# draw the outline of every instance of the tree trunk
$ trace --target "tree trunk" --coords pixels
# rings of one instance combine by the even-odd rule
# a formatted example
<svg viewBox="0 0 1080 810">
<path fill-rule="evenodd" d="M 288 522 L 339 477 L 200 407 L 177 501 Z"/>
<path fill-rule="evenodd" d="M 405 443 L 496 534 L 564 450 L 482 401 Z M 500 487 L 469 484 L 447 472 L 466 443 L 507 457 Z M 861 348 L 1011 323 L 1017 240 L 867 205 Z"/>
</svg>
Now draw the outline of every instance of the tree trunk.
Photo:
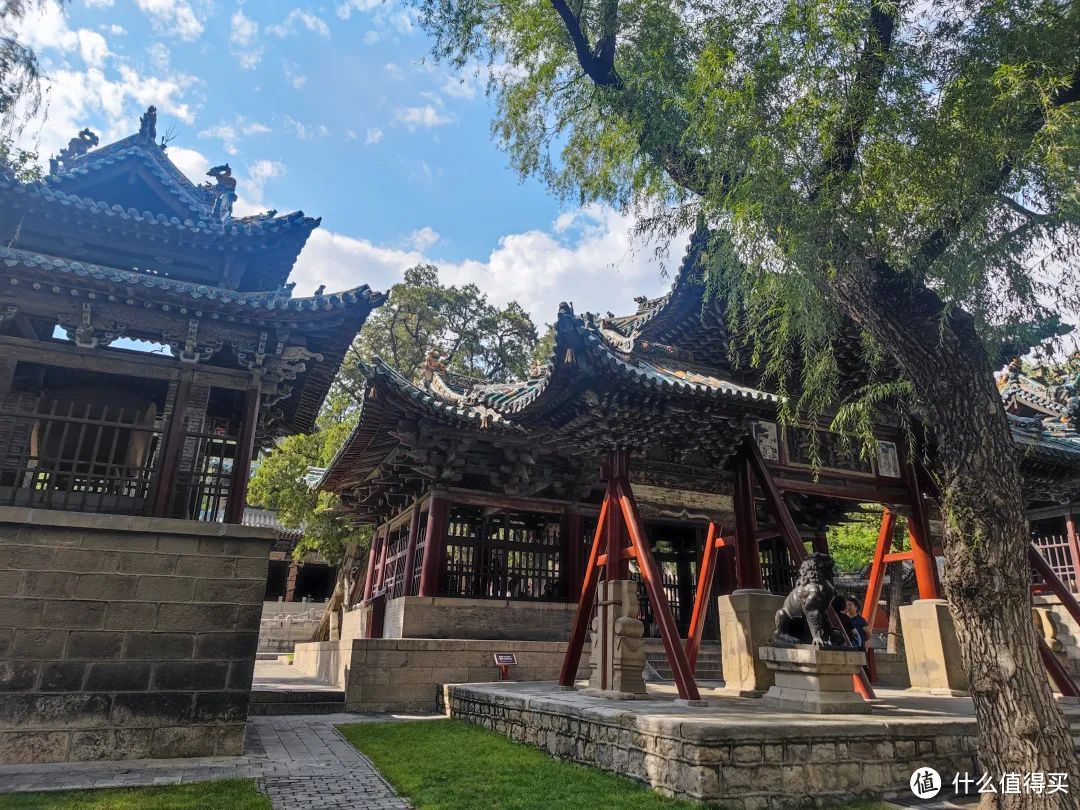
<svg viewBox="0 0 1080 810">
<path fill-rule="evenodd" d="M 993 378 L 993 367 L 978 337 L 972 317 L 958 308 L 943 317 L 944 305 L 935 293 L 864 265 L 844 268 L 830 279 L 830 285 L 847 313 L 878 340 L 914 387 L 937 441 L 934 468 L 942 493 L 941 509 L 944 521 L 945 593 L 954 619 L 980 730 L 978 755 L 983 768 L 997 780 L 1005 773 L 1067 773 L 1072 794 L 1034 795 L 985 795 L 1002 807 L 1074 808 L 1080 806 L 1080 769 L 1067 722 L 1054 699 L 1036 645 L 1036 634 L 1031 618 L 1030 570 L 1027 558 L 1029 540 L 1016 447 Z"/>
<path fill-rule="evenodd" d="M 338 567 L 335 586 L 319 625 L 313 634 L 311 641 L 324 641 L 335 640 L 330 638 L 332 615 L 337 613 L 341 619 L 341 613 L 350 606 L 350 599 L 356 589 L 356 584 L 363 581 L 363 567 L 358 567 L 358 558 L 357 551 L 354 546 L 344 557 Z"/>
</svg>

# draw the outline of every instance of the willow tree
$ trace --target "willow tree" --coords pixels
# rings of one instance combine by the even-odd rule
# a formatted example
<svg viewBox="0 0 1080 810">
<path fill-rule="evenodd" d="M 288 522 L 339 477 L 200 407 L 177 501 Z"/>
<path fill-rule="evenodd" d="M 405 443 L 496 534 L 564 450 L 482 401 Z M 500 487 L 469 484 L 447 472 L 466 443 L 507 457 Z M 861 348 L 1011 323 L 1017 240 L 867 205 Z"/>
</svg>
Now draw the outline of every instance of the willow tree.
<svg viewBox="0 0 1080 810">
<path fill-rule="evenodd" d="M 993 381 L 995 359 L 986 338 L 1001 327 L 1043 322 L 1055 306 L 1077 302 L 1075 260 L 1080 209 L 1080 7 L 1075 0 L 858 0 L 417 0 L 437 56 L 462 69 L 486 72 L 497 105 L 493 130 L 520 172 L 538 174 L 562 195 L 637 209 L 644 228 L 670 235 L 700 217 L 726 235 L 708 267 L 712 284 L 737 306 L 766 366 L 779 371 L 800 351 L 802 405 L 818 410 L 840 407 L 834 344 L 845 321 L 862 331 L 869 352 L 898 374 L 893 392 L 908 390 L 933 432 L 945 524 L 946 594 L 956 621 L 981 731 L 979 758 L 990 773 L 1060 771 L 1080 780 L 1073 743 L 1042 671 L 1029 611 L 1028 537 L 1016 448 Z M 1075 805 L 1076 796 L 1039 797 L 1040 806 Z M 1023 805 L 1031 797 L 1001 796 L 1002 804 Z"/>
</svg>

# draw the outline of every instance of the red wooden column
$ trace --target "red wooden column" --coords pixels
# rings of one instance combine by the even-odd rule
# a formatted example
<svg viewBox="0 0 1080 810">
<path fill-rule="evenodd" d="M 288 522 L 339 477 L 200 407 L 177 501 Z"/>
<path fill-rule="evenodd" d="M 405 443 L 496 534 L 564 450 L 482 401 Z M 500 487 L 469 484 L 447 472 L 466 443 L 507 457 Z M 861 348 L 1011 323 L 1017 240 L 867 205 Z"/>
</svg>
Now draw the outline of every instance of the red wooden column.
<svg viewBox="0 0 1080 810">
<path fill-rule="evenodd" d="M 381 548 L 379 558 L 378 569 L 375 584 L 375 593 L 379 593 L 383 590 L 386 572 L 386 567 L 388 552 L 388 548 L 390 544 L 390 529 L 388 525 L 382 532 Z"/>
<path fill-rule="evenodd" d="M 866 595 L 863 605 L 863 617 L 867 622 L 872 633 L 881 595 L 886 567 L 885 557 L 891 545 L 893 529 L 895 519 L 894 514 L 886 507 L 883 514 L 873 556 Z"/>
<path fill-rule="evenodd" d="M 240 436 L 236 450 L 230 481 L 226 512 L 226 522 L 234 524 L 242 523 L 246 500 L 246 493 L 255 446 L 255 438 L 261 398 L 260 388 L 257 383 L 246 391 L 245 396 Z"/>
<path fill-rule="evenodd" d="M 580 512 L 572 506 L 566 506 L 560 518 L 560 581 L 564 601 L 571 602 L 580 591 L 582 574 L 582 554 L 583 550 L 582 535 L 582 520 Z"/>
<path fill-rule="evenodd" d="M 929 521 L 918 478 L 913 466 L 907 464 L 907 475 L 908 487 L 912 502 L 912 515 L 908 522 L 908 529 L 911 542 L 911 551 L 919 599 L 940 599 L 940 591 L 938 586 L 936 565 L 933 552 Z"/>
<path fill-rule="evenodd" d="M 735 497 L 734 501 L 735 519 L 736 580 L 740 589 L 761 589 L 763 585 L 759 546 L 756 536 L 756 521 L 753 497 L 753 481 L 749 461 L 745 453 L 739 453 L 735 461 Z"/>
<path fill-rule="evenodd" d="M 629 578 L 629 559 L 623 550 L 626 542 L 627 529 L 624 516 L 621 509 L 609 509 L 606 531 L 606 545 L 605 580 L 624 580 Z M 613 492 L 614 483 L 627 475 L 628 457 L 626 451 L 614 451 L 604 469 L 610 497 Z"/>
<path fill-rule="evenodd" d="M 425 548 L 421 571 L 421 576 L 418 595 L 433 597 L 440 594 L 447 534 L 450 502 L 447 493 L 433 490 L 429 503 L 428 519 L 425 537 Z"/>
<path fill-rule="evenodd" d="M 1080 592 L 1080 541 L 1074 516 L 1070 508 L 1066 515 L 1066 520 L 1067 536 L 1069 545 L 1072 564 L 1073 580 L 1071 584 L 1074 592 Z"/>
<path fill-rule="evenodd" d="M 374 588 L 374 582 L 375 570 L 378 558 L 378 550 L 379 536 L 376 530 L 372 535 L 365 578 L 362 603 L 366 604 L 370 601 Z"/>
<path fill-rule="evenodd" d="M 404 570 L 404 582 L 402 591 L 403 595 L 411 595 L 411 589 L 415 571 L 415 554 L 418 538 L 420 511 L 420 505 L 417 501 L 412 508 L 409 525 Z"/>
<path fill-rule="evenodd" d="M 166 434 L 161 466 L 158 477 L 154 503 L 154 517 L 169 517 L 172 499 L 184 436 L 187 406 L 194 375 L 194 368 L 184 366 L 180 373 L 173 402 L 172 412 Z"/>
<path fill-rule="evenodd" d="M 299 566 L 298 562 L 294 560 L 290 564 L 287 578 L 286 589 L 284 597 L 284 602 L 292 602 L 296 601 L 295 594 L 298 576 Z"/>
</svg>

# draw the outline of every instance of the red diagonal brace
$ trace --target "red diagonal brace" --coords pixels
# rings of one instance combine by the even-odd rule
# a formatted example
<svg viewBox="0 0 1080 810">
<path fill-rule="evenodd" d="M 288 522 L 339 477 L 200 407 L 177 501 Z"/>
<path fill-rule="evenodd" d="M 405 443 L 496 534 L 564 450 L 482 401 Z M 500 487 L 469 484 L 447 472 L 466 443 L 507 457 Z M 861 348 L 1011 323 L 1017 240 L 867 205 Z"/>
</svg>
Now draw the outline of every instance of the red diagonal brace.
<svg viewBox="0 0 1080 810">
<path fill-rule="evenodd" d="M 602 504 L 586 569 L 573 625 L 559 680 L 560 685 L 564 687 L 573 687 L 589 625 L 599 577 L 600 567 L 598 563 L 600 547 L 605 538 L 605 523 L 611 507 L 611 497 L 610 492 Z"/>
<path fill-rule="evenodd" d="M 702 639 L 706 612 L 711 595 L 716 572 L 720 547 L 725 544 L 720 534 L 720 530 L 716 523 L 710 521 L 697 580 L 697 589 L 690 623 L 687 634 L 686 654 L 691 671 L 696 670 L 696 663 Z"/>
<path fill-rule="evenodd" d="M 680 698 L 684 700 L 700 700 L 700 696 L 692 670 L 688 663 L 664 589 L 660 573 L 652 554 L 632 492 L 625 478 L 618 478 L 614 483 L 625 524 L 637 553 L 638 566 L 649 596 L 654 616 L 659 625 L 666 655 L 671 666 Z"/>
</svg>

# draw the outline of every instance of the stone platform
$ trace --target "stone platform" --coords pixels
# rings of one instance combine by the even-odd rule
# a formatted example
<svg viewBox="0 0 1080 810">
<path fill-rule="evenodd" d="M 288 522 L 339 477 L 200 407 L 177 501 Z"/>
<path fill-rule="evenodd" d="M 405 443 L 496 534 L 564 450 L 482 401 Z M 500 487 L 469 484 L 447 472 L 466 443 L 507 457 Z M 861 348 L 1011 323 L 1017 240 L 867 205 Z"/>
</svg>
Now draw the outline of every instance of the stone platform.
<svg viewBox="0 0 1080 810">
<path fill-rule="evenodd" d="M 898 796 L 910 800 L 909 779 L 916 767 L 928 765 L 939 771 L 948 786 L 957 771 L 976 772 L 974 757 L 977 728 L 970 698 L 942 697 L 881 689 L 869 715 L 810 715 L 767 708 L 761 699 L 721 696 L 719 684 L 699 683 L 707 708 L 677 706 L 671 684 L 649 684 L 649 699 L 615 702 L 588 696 L 579 691 L 560 691 L 554 683 L 455 684 L 445 688 L 450 715 L 494 730 L 514 740 L 538 746 L 553 755 L 622 774 L 648 784 L 663 794 L 702 801 L 713 801 L 744 810 L 834 804 L 840 801 Z M 1080 712 L 1068 706 L 1075 729 L 1080 722 Z"/>
</svg>

